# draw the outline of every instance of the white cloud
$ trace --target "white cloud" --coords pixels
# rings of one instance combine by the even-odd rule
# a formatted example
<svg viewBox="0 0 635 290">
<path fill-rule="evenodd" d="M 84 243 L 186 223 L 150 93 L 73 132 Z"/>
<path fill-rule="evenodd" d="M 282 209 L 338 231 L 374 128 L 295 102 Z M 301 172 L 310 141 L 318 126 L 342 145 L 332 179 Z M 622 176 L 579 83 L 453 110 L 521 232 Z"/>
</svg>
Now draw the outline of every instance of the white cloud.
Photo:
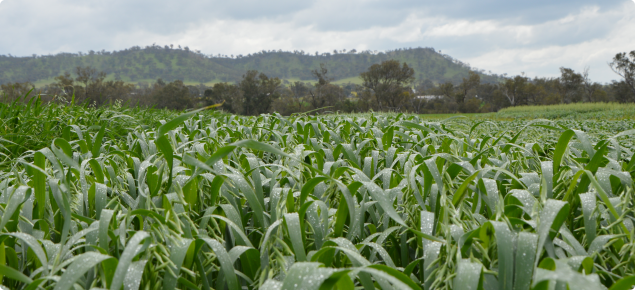
<svg viewBox="0 0 635 290">
<path fill-rule="evenodd" d="M 560 67 L 568 67 L 580 71 L 589 65 L 591 78 L 598 81 L 607 82 L 618 77 L 610 69 L 607 64 L 619 52 L 635 50 L 635 8 L 631 5 L 624 5 L 618 9 L 601 13 L 596 9 L 583 9 L 578 15 L 570 15 L 557 22 L 574 27 L 578 27 L 582 31 L 589 31 L 591 27 L 608 21 L 613 22 L 608 32 L 604 35 L 591 39 L 559 45 L 544 44 L 537 47 L 516 47 L 497 49 L 465 59 L 470 64 L 499 73 L 519 74 L 524 72 L 531 76 L 558 76 Z M 566 33 L 572 33 L 570 28 L 559 32 L 559 26 L 552 23 L 546 23 L 532 27 L 529 37 L 534 42 L 540 42 L 540 38 L 547 34 L 556 32 L 553 37 L 566 37 Z"/>
<path fill-rule="evenodd" d="M 498 22 L 489 20 L 483 21 L 475 21 L 459 20 L 454 22 L 431 28 L 427 31 L 426 35 L 438 37 L 455 36 L 464 36 L 478 34 L 489 34 L 494 32 L 498 30 Z"/>
</svg>

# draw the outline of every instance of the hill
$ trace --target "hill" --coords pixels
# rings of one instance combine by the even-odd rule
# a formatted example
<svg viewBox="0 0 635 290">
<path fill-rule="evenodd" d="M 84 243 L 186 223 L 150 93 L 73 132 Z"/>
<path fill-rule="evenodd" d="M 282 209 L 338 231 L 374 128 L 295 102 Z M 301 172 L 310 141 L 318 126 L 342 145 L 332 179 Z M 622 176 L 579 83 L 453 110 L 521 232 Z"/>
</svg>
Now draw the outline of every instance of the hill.
<svg viewBox="0 0 635 290">
<path fill-rule="evenodd" d="M 143 48 L 137 46 L 119 51 L 109 52 L 105 51 L 82 53 L 61 53 L 54 55 L 23 57 L 0 55 L 0 84 L 30 81 L 39 86 L 53 82 L 53 78 L 66 72 L 73 73 L 77 66 L 90 66 L 107 73 L 109 79 L 119 79 L 131 83 L 153 81 L 159 78 L 169 81 L 178 79 L 188 83 L 213 83 L 239 80 L 247 70 L 257 70 L 273 77 L 277 77 L 288 81 L 301 80 L 312 80 L 311 70 L 318 68 L 320 63 L 325 63 L 329 71 L 329 76 L 337 83 L 360 82 L 358 75 L 372 65 L 392 58 L 407 63 L 415 69 L 417 81 L 428 79 L 434 82 L 457 81 L 468 75 L 469 65 L 437 52 L 432 48 L 409 48 L 376 53 L 370 51 L 326 53 L 312 55 L 301 51 L 288 52 L 282 51 L 263 51 L 247 55 L 229 56 L 210 56 L 185 48 L 173 48 L 154 45 Z M 497 82 L 498 76 L 485 74 L 480 70 L 482 82 Z"/>
</svg>

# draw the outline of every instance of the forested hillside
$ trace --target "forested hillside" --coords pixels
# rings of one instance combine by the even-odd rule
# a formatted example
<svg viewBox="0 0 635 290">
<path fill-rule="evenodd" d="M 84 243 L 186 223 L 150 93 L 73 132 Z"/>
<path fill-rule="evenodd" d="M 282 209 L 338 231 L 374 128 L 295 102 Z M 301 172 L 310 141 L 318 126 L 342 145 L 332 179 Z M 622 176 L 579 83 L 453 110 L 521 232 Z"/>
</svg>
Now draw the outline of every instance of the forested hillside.
<svg viewBox="0 0 635 290">
<path fill-rule="evenodd" d="M 330 77 L 335 81 L 355 81 L 358 76 L 370 66 L 391 59 L 408 63 L 415 71 L 415 79 L 421 81 L 427 79 L 437 83 L 449 81 L 456 82 L 467 76 L 470 69 L 469 65 L 437 52 L 432 48 L 412 48 L 381 52 L 362 51 L 362 52 L 341 50 L 328 53 L 317 53 L 309 54 L 303 51 L 286 52 L 282 51 L 263 51 L 252 54 L 232 56 L 221 55 L 211 56 L 186 48 L 154 45 L 143 48 L 138 47 L 112 52 L 102 51 L 83 53 L 61 53 L 54 55 L 23 57 L 0 55 L 0 84 L 29 81 L 41 85 L 52 83 L 53 78 L 67 72 L 74 72 L 76 67 L 92 67 L 107 74 L 109 79 L 122 80 L 128 82 L 151 81 L 160 78 L 167 81 L 180 80 L 189 83 L 210 83 L 239 81 L 247 70 L 257 70 L 271 77 L 277 77 L 284 80 L 313 80 L 311 71 L 318 68 L 322 62 L 328 68 Z M 485 74 L 480 70 L 482 82 L 495 82 L 499 76 Z"/>
</svg>

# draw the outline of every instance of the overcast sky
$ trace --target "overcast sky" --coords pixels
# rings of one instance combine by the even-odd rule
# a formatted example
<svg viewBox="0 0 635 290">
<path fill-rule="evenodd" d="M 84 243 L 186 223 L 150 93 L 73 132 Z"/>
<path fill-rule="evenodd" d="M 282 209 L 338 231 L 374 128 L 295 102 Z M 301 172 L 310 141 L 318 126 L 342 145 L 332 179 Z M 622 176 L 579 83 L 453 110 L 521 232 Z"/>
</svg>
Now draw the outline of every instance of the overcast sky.
<svg viewBox="0 0 635 290">
<path fill-rule="evenodd" d="M 330 52 L 335 49 L 386 50 L 408 47 L 432 47 L 475 67 L 496 73 L 514 75 L 524 72 L 530 76 L 558 76 L 561 65 L 579 71 L 589 65 L 591 78 L 604 83 L 618 78 L 606 65 L 616 53 L 635 50 L 635 0 L 569 1 L 539 0 L 530 1 L 502 0 L 469 1 L 465 0 L 429 1 L 415 0 L 329 0 L 313 1 L 279 0 L 214 1 L 138 0 L 0 0 L 0 53 L 21 56 L 95 50 L 119 50 L 137 45 L 168 44 L 187 46 L 207 54 L 243 54 L 272 49 Z"/>
</svg>

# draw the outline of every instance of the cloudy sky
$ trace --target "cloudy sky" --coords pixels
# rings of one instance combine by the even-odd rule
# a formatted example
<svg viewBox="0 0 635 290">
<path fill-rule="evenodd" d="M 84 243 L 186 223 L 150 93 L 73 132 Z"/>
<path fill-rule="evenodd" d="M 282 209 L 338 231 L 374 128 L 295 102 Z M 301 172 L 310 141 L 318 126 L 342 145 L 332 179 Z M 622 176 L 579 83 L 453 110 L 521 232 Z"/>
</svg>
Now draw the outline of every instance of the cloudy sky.
<svg viewBox="0 0 635 290">
<path fill-rule="evenodd" d="M 207 54 L 242 54 L 274 49 L 328 52 L 335 49 L 386 50 L 407 47 L 432 47 L 478 68 L 513 75 L 523 72 L 530 76 L 558 76 L 558 67 L 565 66 L 581 72 L 587 65 L 594 80 L 605 82 L 618 78 L 606 65 L 616 53 L 635 50 L 635 0 L 584 0 L 570 1 L 536 0 L 532 1 L 492 0 L 471 1 L 465 0 L 432 1 L 422 0 L 329 0 L 313 1 L 279 0 L 188 1 L 160 0 L 0 0 L 0 54 L 22 56 L 94 50 L 119 50 L 137 45 L 168 44 L 187 46 Z"/>
</svg>

